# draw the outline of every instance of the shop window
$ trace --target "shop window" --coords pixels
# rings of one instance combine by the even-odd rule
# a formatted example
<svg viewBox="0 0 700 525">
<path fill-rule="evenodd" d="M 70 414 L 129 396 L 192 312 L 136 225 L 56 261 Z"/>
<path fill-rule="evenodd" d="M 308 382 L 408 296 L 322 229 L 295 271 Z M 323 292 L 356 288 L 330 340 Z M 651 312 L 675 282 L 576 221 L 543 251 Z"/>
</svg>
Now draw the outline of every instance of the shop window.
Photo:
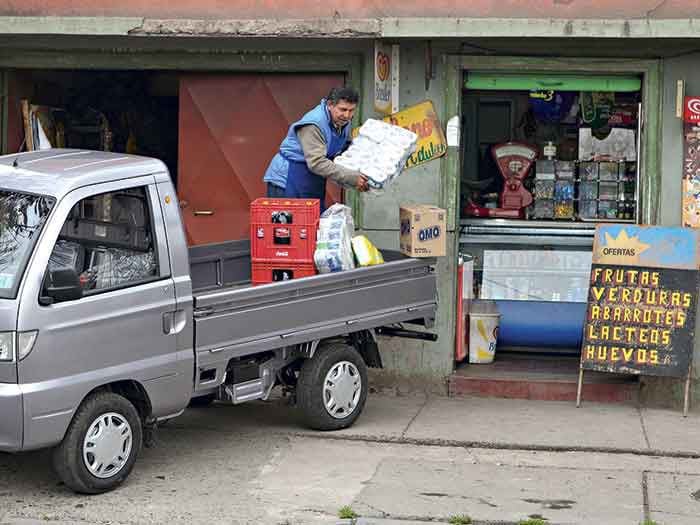
<svg viewBox="0 0 700 525">
<path fill-rule="evenodd" d="M 73 207 L 62 229 L 49 261 L 49 269 L 75 268 L 85 295 L 131 286 L 149 281 L 159 277 L 152 224 L 146 189 L 142 187 L 95 195 L 82 200 Z"/>
<path fill-rule="evenodd" d="M 640 130 L 639 124 L 642 93 L 639 78 L 601 79 L 595 76 L 569 79 L 561 90 L 525 88 L 537 80 L 544 82 L 547 78 L 517 79 L 495 85 L 492 78 L 483 83 L 478 75 L 468 79 L 464 93 L 464 140 L 462 184 L 462 218 L 497 218 L 521 221 L 636 222 L 638 215 L 638 203 Z M 597 91 L 607 81 L 616 91 Z"/>
</svg>

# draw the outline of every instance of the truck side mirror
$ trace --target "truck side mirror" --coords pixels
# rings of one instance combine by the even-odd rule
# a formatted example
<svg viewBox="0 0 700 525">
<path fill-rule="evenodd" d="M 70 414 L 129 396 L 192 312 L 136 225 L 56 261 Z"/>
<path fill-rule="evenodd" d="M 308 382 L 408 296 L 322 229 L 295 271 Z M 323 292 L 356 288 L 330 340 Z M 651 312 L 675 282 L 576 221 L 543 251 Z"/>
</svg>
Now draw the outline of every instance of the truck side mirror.
<svg viewBox="0 0 700 525">
<path fill-rule="evenodd" d="M 80 299 L 83 294 L 83 290 L 81 286 L 77 272 L 72 268 L 62 268 L 54 270 L 48 270 L 44 282 L 42 297 L 40 297 L 40 304 L 47 305 L 57 302 Z"/>
</svg>

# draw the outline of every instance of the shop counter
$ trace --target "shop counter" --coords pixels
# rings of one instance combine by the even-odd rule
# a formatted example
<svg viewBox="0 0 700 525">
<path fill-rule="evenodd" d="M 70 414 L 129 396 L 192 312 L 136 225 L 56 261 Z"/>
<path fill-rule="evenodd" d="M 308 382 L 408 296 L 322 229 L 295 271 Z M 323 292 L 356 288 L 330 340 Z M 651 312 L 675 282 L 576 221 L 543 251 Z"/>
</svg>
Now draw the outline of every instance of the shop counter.
<svg viewBox="0 0 700 525">
<path fill-rule="evenodd" d="M 595 225 L 587 223 L 534 221 L 490 220 L 476 220 L 462 221 L 460 236 L 460 252 L 474 256 L 474 269 L 475 297 L 496 300 L 501 316 L 498 342 L 499 346 L 536 348 L 555 352 L 580 347 L 585 314 Z"/>
</svg>

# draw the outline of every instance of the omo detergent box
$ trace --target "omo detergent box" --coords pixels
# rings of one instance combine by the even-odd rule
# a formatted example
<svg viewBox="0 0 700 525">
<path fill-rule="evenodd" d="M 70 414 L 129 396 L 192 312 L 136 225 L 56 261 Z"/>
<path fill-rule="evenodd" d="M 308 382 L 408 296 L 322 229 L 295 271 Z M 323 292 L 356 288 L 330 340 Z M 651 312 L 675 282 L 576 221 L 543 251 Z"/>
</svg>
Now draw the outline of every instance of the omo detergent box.
<svg viewBox="0 0 700 525">
<path fill-rule="evenodd" d="M 400 249 L 403 254 L 412 257 L 437 257 L 446 255 L 446 211 L 440 208 L 428 205 L 401 205 L 400 210 Z"/>
</svg>

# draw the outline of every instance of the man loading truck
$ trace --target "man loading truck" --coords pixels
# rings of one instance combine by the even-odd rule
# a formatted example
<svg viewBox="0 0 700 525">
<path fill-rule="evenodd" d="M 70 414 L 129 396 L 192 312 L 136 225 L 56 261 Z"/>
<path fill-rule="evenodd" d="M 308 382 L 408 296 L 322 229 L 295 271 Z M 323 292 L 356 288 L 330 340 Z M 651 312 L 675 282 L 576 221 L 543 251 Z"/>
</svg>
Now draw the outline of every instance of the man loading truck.
<svg viewBox="0 0 700 525">
<path fill-rule="evenodd" d="M 273 158 L 265 173 L 264 180 L 267 184 L 267 197 L 312 198 L 320 199 L 323 212 L 326 188 L 326 180 L 330 179 L 341 185 L 354 188 L 363 193 L 369 189 L 367 178 L 358 171 L 348 169 L 335 164 L 331 161 L 344 150 L 350 141 L 351 122 L 359 99 L 358 93 L 354 89 L 342 87 L 332 89 L 326 98 L 296 122 L 291 125 L 286 136 L 280 146 L 280 150 Z"/>
</svg>

